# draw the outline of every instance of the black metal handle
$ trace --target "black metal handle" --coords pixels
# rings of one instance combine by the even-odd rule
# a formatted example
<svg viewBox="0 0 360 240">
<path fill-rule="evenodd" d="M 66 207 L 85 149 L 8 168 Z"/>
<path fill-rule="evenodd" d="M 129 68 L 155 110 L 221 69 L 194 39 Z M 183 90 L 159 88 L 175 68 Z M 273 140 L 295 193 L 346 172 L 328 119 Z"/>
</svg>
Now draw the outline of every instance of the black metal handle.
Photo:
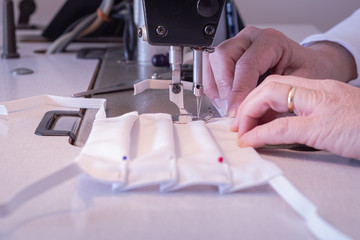
<svg viewBox="0 0 360 240">
<path fill-rule="evenodd" d="M 74 142 L 76 138 L 76 129 L 72 129 L 68 131 L 66 130 L 56 130 L 52 129 L 56 120 L 60 118 L 61 117 L 77 117 L 82 118 L 82 113 L 78 111 L 47 111 L 38 126 L 35 132 L 35 134 L 42 136 L 69 136 Z"/>
</svg>

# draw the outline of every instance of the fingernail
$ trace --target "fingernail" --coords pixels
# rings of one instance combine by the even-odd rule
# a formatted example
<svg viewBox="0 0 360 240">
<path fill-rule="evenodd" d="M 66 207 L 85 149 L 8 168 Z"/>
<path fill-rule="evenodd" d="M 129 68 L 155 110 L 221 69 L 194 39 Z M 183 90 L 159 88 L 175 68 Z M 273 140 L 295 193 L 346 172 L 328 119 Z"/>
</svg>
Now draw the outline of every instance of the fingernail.
<svg viewBox="0 0 360 240">
<path fill-rule="evenodd" d="M 238 128 L 237 127 L 235 124 L 236 123 L 232 123 L 230 130 L 233 132 L 238 132 Z"/>
<path fill-rule="evenodd" d="M 243 140 L 241 137 L 239 138 L 238 139 L 237 143 L 239 147 L 249 147 L 251 146 L 244 141 Z"/>
<path fill-rule="evenodd" d="M 237 115 L 236 114 L 237 111 L 235 107 L 232 107 L 228 110 L 227 115 L 229 117 L 233 118 Z"/>
<path fill-rule="evenodd" d="M 228 102 L 229 101 L 226 100 L 222 101 L 222 103 L 221 107 L 222 105 L 222 110 L 225 116 L 226 115 L 227 117 L 228 113 L 227 115 L 228 111 Z"/>
<path fill-rule="evenodd" d="M 220 109 L 221 105 L 221 102 L 219 98 L 214 98 L 213 100 L 213 104 L 214 104 L 216 108 Z"/>
<path fill-rule="evenodd" d="M 226 116 L 226 112 L 223 111 L 222 106 L 221 100 L 219 98 L 215 98 L 214 100 L 213 98 L 213 103 L 215 106 L 217 110 L 221 116 L 221 117 L 225 117 Z"/>
</svg>

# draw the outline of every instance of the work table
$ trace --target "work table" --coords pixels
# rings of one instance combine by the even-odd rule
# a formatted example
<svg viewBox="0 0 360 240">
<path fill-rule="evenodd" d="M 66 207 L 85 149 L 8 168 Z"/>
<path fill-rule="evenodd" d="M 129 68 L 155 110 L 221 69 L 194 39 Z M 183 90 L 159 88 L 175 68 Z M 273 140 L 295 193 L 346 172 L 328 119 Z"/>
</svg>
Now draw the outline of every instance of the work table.
<svg viewBox="0 0 360 240">
<path fill-rule="evenodd" d="M 70 180 L 32 200 L 21 207 L 12 215 L 0 220 L 0 239 L 7 239 L 131 239 L 313 239 L 301 218 L 267 185 L 253 188 L 231 194 L 221 195 L 213 188 L 195 187 L 165 194 L 153 188 L 149 188 L 114 194 L 109 186 L 86 180 L 86 176 Z M 340 157 L 323 151 L 307 152 L 273 149 L 259 149 L 259 153 L 263 158 L 276 164 L 283 170 L 285 176 L 308 198 L 318 207 L 319 214 L 331 224 L 344 233 L 355 239 L 360 239 L 359 225 L 360 221 L 360 161 Z M 46 48 L 49 43 L 19 43 L 20 59 L 1 60 L 0 69 L 0 102 L 45 94 L 65 96 L 88 89 L 99 64 L 97 59 L 77 59 L 74 53 L 51 55 L 38 54 L 33 51 Z M 32 142 L 23 141 L 23 132 L 31 132 L 37 119 L 29 119 L 27 124 L 12 135 L 5 131 L 6 127 L 0 116 L 0 166 L 0 203 L 4 202 L 23 187 L 50 174 L 74 161 L 82 148 L 70 145 L 65 137 L 56 137 L 44 138 L 37 136 L 31 136 Z M 17 67 L 25 67 L 34 70 L 34 75 L 14 75 L 10 72 Z M 69 49 L 78 49 L 83 46 L 90 47 L 98 45 L 76 43 Z M 292 30 L 297 33 L 295 25 Z"/>
</svg>

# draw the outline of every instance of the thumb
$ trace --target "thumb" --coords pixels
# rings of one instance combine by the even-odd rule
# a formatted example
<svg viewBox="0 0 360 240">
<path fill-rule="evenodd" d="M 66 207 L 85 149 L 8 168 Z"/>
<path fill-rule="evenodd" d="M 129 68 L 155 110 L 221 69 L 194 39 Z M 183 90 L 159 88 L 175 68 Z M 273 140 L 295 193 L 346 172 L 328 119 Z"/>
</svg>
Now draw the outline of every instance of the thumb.
<svg viewBox="0 0 360 240">
<path fill-rule="evenodd" d="M 311 124 L 311 118 L 304 116 L 292 116 L 288 117 L 284 117 L 276 119 L 270 122 L 256 127 L 238 137 L 238 145 L 241 147 L 251 147 L 258 148 L 267 144 L 275 145 L 276 144 L 289 144 L 298 143 L 303 144 L 308 143 L 311 136 L 309 135 L 314 133 L 314 128 L 312 131 L 308 131 Z"/>
</svg>

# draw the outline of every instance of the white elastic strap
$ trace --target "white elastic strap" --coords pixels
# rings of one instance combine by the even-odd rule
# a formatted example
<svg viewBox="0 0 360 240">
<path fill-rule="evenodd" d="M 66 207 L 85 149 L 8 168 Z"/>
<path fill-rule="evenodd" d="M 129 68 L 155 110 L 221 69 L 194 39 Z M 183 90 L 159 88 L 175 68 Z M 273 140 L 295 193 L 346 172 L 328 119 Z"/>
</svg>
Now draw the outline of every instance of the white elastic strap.
<svg viewBox="0 0 360 240">
<path fill-rule="evenodd" d="M 99 110 L 96 115 L 96 119 L 102 118 L 106 118 L 105 108 L 106 104 L 106 99 L 83 98 L 73 98 L 67 97 L 51 96 L 47 95 L 46 98 L 46 103 L 49 104 L 59 106 L 69 107 L 76 108 L 90 108 L 99 109 Z"/>
<path fill-rule="evenodd" d="M 21 111 L 43 105 L 43 104 L 75 108 L 92 108 L 99 109 L 96 115 L 96 118 L 106 118 L 105 109 L 106 100 L 102 99 L 74 98 L 53 96 L 49 95 L 42 95 L 38 96 L 23 99 L 6 102 L 4 105 L 0 105 L 0 115 L 4 115 L 11 112 Z M 16 194 L 7 202 L 0 205 L 0 217 L 4 217 L 10 214 L 27 201 L 37 196 L 75 176 L 82 172 L 76 163 L 70 165 L 26 187 Z"/>
<path fill-rule="evenodd" d="M 141 93 L 148 89 L 169 89 L 169 85 L 173 83 L 172 82 L 171 80 L 166 80 L 150 79 L 146 79 L 138 83 L 134 84 L 134 95 L 140 94 Z M 192 90 L 193 84 L 194 83 L 184 81 L 182 82 L 183 86 L 183 89 L 188 90 Z"/>
<path fill-rule="evenodd" d="M 311 202 L 289 182 L 283 175 L 279 175 L 269 181 L 270 186 L 281 196 L 283 200 L 289 204 L 298 214 L 304 218 L 309 229 L 313 235 L 320 239 L 333 240 L 346 240 L 350 238 L 342 233 L 322 219 L 316 212 L 316 206 Z"/>
<path fill-rule="evenodd" d="M 81 169 L 80 169 L 76 163 L 70 165 L 63 168 L 48 176 L 43 178 L 27 186 L 21 190 L 16 194 L 7 202 L 0 205 L 0 218 L 7 216 L 13 212 L 19 207 L 25 203 L 33 198 L 38 196 L 47 191 L 82 173 Z"/>
<path fill-rule="evenodd" d="M 0 115 L 8 115 L 8 113 L 7 109 L 4 105 L 0 105 Z"/>
<path fill-rule="evenodd" d="M 47 105 L 52 105 L 64 107 L 75 108 L 90 108 L 99 109 L 96 115 L 96 118 L 106 118 L 105 110 L 106 100 L 104 99 L 77 98 L 63 97 L 48 95 L 42 95 L 38 96 L 32 97 L 16 100 L 10 101 L 4 103 L 0 103 L 0 105 L 3 104 L 6 108 L 8 113 L 30 109 L 38 106 Z"/>
</svg>

